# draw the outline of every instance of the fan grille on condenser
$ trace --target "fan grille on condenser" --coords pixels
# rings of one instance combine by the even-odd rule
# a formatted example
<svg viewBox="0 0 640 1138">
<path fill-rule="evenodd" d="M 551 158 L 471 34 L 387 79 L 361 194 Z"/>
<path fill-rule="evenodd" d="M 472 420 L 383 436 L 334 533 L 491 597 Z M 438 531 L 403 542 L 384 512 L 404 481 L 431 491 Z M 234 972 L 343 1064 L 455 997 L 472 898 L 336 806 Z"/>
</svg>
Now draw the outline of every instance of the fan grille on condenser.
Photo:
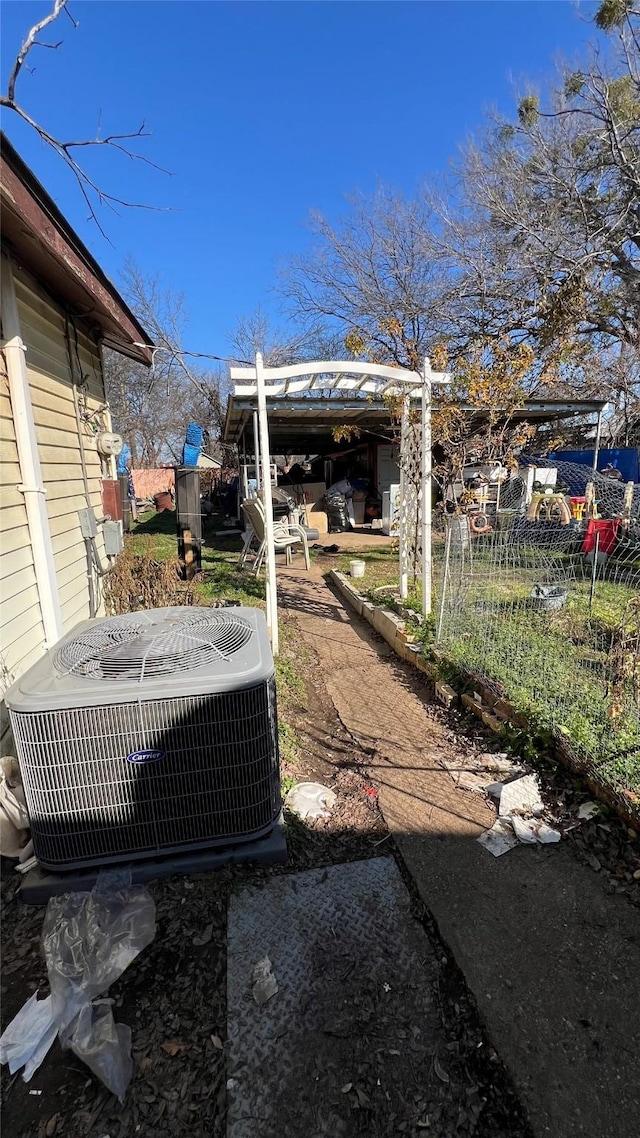
<svg viewBox="0 0 640 1138">
<path fill-rule="evenodd" d="M 167 676 L 179 671 L 191 671 L 223 659 L 228 660 L 244 646 L 253 634 L 253 627 L 230 609 L 218 610 L 194 607 L 185 611 L 176 609 L 159 616 L 149 613 L 134 613 L 107 619 L 73 638 L 60 647 L 54 658 L 55 667 L 63 674 L 110 680 L 128 680 Z"/>
</svg>

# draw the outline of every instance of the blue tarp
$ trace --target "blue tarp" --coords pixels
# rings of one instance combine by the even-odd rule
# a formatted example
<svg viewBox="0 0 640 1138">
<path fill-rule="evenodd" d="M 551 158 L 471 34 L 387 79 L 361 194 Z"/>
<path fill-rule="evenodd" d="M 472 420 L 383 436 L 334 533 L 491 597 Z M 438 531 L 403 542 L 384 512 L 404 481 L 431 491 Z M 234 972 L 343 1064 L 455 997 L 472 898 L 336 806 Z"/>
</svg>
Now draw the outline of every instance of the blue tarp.
<svg viewBox="0 0 640 1138">
<path fill-rule="evenodd" d="M 201 452 L 204 436 L 204 430 L 199 424 L 192 422 L 187 425 L 186 432 L 186 440 L 183 448 L 182 461 L 183 466 L 197 467 L 198 460 Z"/>
<path fill-rule="evenodd" d="M 640 450 L 633 448 L 614 448 L 610 449 L 600 449 L 598 456 L 598 470 L 602 471 L 606 466 L 611 465 L 620 471 L 625 482 L 631 481 L 635 483 L 640 483 Z M 559 461 L 570 462 L 592 467 L 594 454 L 594 449 L 590 450 L 570 450 L 556 452 L 549 456 L 549 461 Z"/>
<path fill-rule="evenodd" d="M 117 474 L 126 474 L 128 471 L 128 465 L 131 458 L 131 452 L 129 446 L 125 443 L 124 443 L 121 451 L 116 461 Z"/>
<path fill-rule="evenodd" d="M 187 425 L 186 434 L 186 443 L 199 449 L 202 447 L 204 432 L 203 428 L 197 423 L 192 422 Z"/>
<path fill-rule="evenodd" d="M 182 465 L 190 467 L 195 467 L 197 465 L 200 454 L 200 447 L 191 445 L 187 443 L 185 443 L 183 448 Z"/>
</svg>

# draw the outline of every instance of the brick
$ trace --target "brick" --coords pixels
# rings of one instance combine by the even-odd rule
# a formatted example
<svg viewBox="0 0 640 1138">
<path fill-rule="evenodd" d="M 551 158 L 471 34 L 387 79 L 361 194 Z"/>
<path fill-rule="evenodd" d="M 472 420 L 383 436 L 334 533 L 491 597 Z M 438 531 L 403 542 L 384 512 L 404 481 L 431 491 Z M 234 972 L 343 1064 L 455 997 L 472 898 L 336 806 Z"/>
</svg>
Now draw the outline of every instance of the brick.
<svg viewBox="0 0 640 1138">
<path fill-rule="evenodd" d="M 490 712 L 485 710 L 482 713 L 481 717 L 484 724 L 497 734 L 502 734 L 505 730 L 503 722 L 495 715 Z"/>
<path fill-rule="evenodd" d="M 362 605 L 362 616 L 369 621 L 370 624 L 374 625 L 374 618 L 376 606 L 374 606 L 372 602 L 363 600 Z"/>
<path fill-rule="evenodd" d="M 418 669 L 431 679 L 435 679 L 436 673 L 434 665 L 421 654 L 416 654 L 416 665 Z"/>
<path fill-rule="evenodd" d="M 495 704 L 493 710 L 495 714 L 501 719 L 520 727 L 527 727 L 527 720 L 526 716 L 518 712 L 512 704 L 508 701 L 500 698 Z"/>
<path fill-rule="evenodd" d="M 483 708 L 482 703 L 477 700 L 471 695 L 467 693 L 463 693 L 462 700 L 463 705 L 473 712 L 478 718 L 483 718 Z"/>
<path fill-rule="evenodd" d="M 404 628 L 399 628 L 397 632 L 397 639 L 404 644 L 410 644 L 415 642 L 415 633 L 412 629 Z"/>
<path fill-rule="evenodd" d="M 435 685 L 435 697 L 442 705 L 449 709 L 458 705 L 458 694 L 450 685 L 440 679 Z"/>
</svg>

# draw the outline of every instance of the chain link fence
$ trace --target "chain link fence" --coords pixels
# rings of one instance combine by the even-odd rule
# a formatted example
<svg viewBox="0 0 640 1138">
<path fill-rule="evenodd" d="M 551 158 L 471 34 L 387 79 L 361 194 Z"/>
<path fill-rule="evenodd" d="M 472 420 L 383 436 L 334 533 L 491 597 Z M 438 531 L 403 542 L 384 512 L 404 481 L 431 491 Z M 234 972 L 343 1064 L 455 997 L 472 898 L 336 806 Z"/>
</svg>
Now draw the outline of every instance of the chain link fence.
<svg viewBox="0 0 640 1138">
<path fill-rule="evenodd" d="M 538 730 L 551 732 L 574 766 L 592 775 L 616 796 L 635 803 L 634 811 L 640 816 L 640 544 L 637 521 L 640 487 L 634 488 L 632 520 L 624 526 L 614 520 L 622 511 L 625 486 L 597 476 L 586 468 L 566 469 L 576 464 L 557 463 L 559 485 L 569 485 L 571 495 L 582 496 L 588 481 L 593 481 L 601 512 L 611 519 L 600 523 L 600 547 L 588 539 L 586 523 L 561 524 L 552 517 L 537 521 L 515 513 L 502 515 L 492 533 L 474 536 L 466 516 L 448 520 L 438 558 L 436 610 L 436 640 L 446 656 L 467 677 L 480 679 Z"/>
</svg>

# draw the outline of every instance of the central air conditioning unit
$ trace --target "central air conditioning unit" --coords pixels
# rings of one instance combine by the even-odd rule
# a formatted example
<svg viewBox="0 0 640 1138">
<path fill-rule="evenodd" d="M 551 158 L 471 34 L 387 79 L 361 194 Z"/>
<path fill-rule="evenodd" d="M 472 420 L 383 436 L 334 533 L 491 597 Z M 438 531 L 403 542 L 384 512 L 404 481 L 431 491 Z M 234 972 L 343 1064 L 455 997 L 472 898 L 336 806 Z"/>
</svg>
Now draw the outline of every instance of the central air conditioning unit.
<svg viewBox="0 0 640 1138">
<path fill-rule="evenodd" d="M 281 810 L 274 666 L 264 616 L 259 610 L 241 607 L 217 609 L 193 606 L 158 609 L 83 622 L 33 666 L 5 693 L 23 779 L 36 857 L 43 868 L 60 871 L 244 842 L 269 834 Z"/>
</svg>

